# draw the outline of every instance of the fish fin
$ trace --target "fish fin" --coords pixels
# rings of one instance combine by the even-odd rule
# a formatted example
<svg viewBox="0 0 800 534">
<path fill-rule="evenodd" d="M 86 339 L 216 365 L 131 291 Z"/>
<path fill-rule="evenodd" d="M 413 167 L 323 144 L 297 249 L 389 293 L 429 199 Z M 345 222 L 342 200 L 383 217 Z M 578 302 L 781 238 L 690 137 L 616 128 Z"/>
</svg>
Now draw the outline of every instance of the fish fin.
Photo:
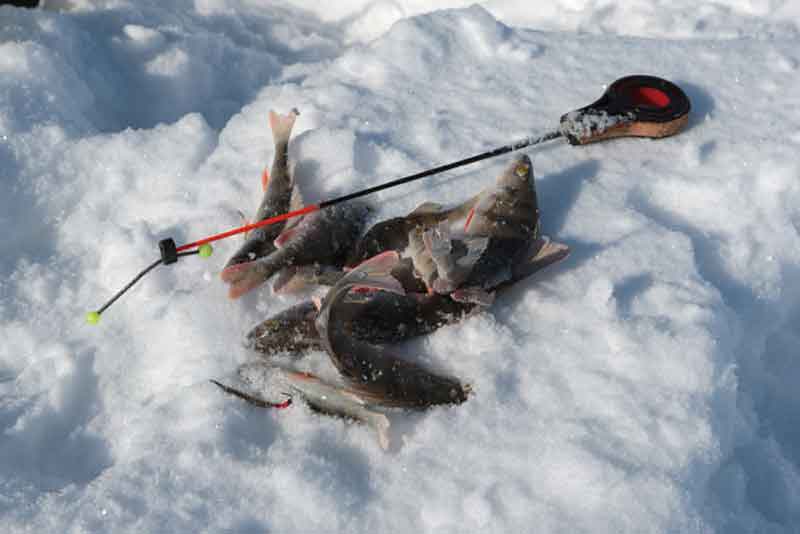
<svg viewBox="0 0 800 534">
<path fill-rule="evenodd" d="M 267 192 L 267 188 L 269 179 L 269 172 L 267 167 L 265 167 L 262 173 L 261 178 L 262 187 L 263 191 Z"/>
<path fill-rule="evenodd" d="M 537 272 L 566 258 L 570 252 L 569 246 L 556 242 L 552 242 L 547 236 L 543 236 L 535 241 L 529 250 L 530 255 L 524 260 L 515 265 L 513 269 L 513 276 L 516 281 L 527 277 Z"/>
<path fill-rule="evenodd" d="M 243 272 L 247 269 L 247 264 L 253 262 L 247 262 L 243 263 L 239 263 L 232 265 L 226 267 L 221 271 L 220 276 L 223 282 L 229 283 L 234 282 L 241 277 Z"/>
<path fill-rule="evenodd" d="M 428 201 L 421 204 L 414 209 L 409 215 L 416 215 L 433 214 L 441 212 L 443 210 L 443 206 L 438 203 Z"/>
<path fill-rule="evenodd" d="M 467 251 L 465 255 L 457 260 L 456 262 L 460 267 L 472 269 L 473 265 L 478 261 L 485 251 L 489 242 L 489 237 L 481 237 L 479 238 L 469 238 L 464 241 L 467 247 Z"/>
<path fill-rule="evenodd" d="M 258 262 L 253 261 L 244 263 L 235 264 L 225 268 L 220 274 L 222 281 L 230 284 L 229 293 L 229 298 L 236 299 L 262 284 L 265 280 L 258 267 Z"/>
<path fill-rule="evenodd" d="M 288 267 L 279 272 L 277 279 L 273 284 L 273 291 L 277 293 L 295 293 L 304 289 L 309 285 L 334 285 L 325 283 L 329 280 L 325 276 L 329 273 L 316 265 L 307 265 L 305 266 L 296 266 Z"/>
<path fill-rule="evenodd" d="M 391 292 L 403 295 L 405 294 L 402 284 L 390 274 L 392 269 L 399 261 L 399 254 L 395 251 L 386 251 L 371 258 L 363 262 L 346 274 L 340 283 L 358 287 L 367 287 Z"/>
<path fill-rule="evenodd" d="M 495 298 L 495 292 L 488 292 L 478 287 L 456 289 L 456 290 L 449 294 L 454 301 L 464 303 L 470 303 L 485 307 L 490 307 Z"/>
<path fill-rule="evenodd" d="M 471 232 L 480 231 L 480 228 L 475 227 L 476 220 L 475 218 L 476 214 L 484 213 L 492 207 L 492 205 L 496 200 L 496 194 L 483 192 L 477 197 L 475 203 L 468 213 L 464 227 L 464 232 Z M 478 218 L 483 220 L 485 225 L 485 217 L 480 214 Z"/>
<path fill-rule="evenodd" d="M 541 241 L 545 241 L 534 257 L 529 260 L 531 263 L 543 261 L 547 258 L 552 258 L 555 254 L 559 260 L 564 258 L 571 252 L 568 245 L 551 241 L 548 236 L 543 236 Z"/>
<path fill-rule="evenodd" d="M 275 143 L 282 142 L 288 143 L 295 120 L 299 113 L 294 109 L 285 115 L 281 115 L 272 110 L 269 113 L 269 121 Z"/>
</svg>

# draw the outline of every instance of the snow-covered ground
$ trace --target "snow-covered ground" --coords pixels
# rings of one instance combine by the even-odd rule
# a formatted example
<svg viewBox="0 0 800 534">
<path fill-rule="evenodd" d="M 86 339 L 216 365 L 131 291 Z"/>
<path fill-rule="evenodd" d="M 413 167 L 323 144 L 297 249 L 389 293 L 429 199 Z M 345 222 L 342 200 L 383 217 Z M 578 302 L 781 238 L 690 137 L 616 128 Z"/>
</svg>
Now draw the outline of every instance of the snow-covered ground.
<svg viewBox="0 0 800 534">
<path fill-rule="evenodd" d="M 560 0 L 535 6 L 527 0 L 491 0 L 469 8 L 468 2 L 421 0 L 252 1 L 52 0 L 47 11 L 0 7 L 0 365 L 0 527 L 3 532 L 790 532 L 800 532 L 800 164 L 800 6 L 793 0 L 653 1 Z M 614 78 L 636 73 L 655 74 L 676 81 L 693 100 L 689 127 L 680 136 L 658 141 L 626 139 L 579 148 L 557 141 L 532 150 L 545 233 L 573 248 L 569 259 L 499 298 L 493 309 L 406 346 L 408 352 L 473 384 L 475 394 L 462 406 L 392 414 L 394 446 L 384 453 L 368 428 L 313 414 L 301 405 L 277 412 L 258 410 L 215 389 L 207 379 L 229 377 L 254 356 L 241 346 L 242 335 L 256 322 L 298 301 L 263 290 L 231 302 L 217 274 L 239 240 L 221 242 L 210 260 L 191 259 L 153 273 L 93 326 L 85 325 L 84 312 L 98 306 L 157 255 L 156 242 L 169 235 L 181 243 L 239 225 L 238 209 L 252 214 L 260 196 L 259 173 L 273 152 L 267 110 L 301 109 L 291 149 L 306 201 L 313 202 L 485 150 L 554 127 L 562 113 L 592 102 Z M 459 202 L 489 183 L 509 159 L 499 159 L 374 196 L 380 218 L 405 212 L 425 200 Z M 324 372 L 330 365 L 318 352 L 306 364 Z"/>
</svg>

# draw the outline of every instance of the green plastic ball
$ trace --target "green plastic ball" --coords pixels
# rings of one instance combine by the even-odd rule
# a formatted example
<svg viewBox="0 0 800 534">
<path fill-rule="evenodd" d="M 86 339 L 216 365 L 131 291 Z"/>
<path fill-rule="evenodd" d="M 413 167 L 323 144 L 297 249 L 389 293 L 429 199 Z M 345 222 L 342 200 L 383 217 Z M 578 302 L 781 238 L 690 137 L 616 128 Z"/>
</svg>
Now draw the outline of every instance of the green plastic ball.
<svg viewBox="0 0 800 534">
<path fill-rule="evenodd" d="M 210 257 L 213 253 L 213 249 L 211 245 L 207 243 L 202 245 L 198 248 L 199 255 L 204 258 Z"/>
<path fill-rule="evenodd" d="M 88 324 L 90 324 L 94 325 L 100 322 L 101 315 L 99 312 L 95 311 L 91 311 L 86 314 L 86 320 Z"/>
</svg>

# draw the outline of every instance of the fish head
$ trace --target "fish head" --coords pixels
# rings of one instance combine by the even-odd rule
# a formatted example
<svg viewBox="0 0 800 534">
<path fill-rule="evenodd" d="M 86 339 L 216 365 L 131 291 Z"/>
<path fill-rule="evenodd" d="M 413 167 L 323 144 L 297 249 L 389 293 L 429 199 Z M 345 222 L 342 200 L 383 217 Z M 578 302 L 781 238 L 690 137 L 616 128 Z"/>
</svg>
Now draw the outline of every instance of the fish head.
<svg viewBox="0 0 800 534">
<path fill-rule="evenodd" d="M 503 188 L 519 190 L 531 189 L 534 178 L 532 162 L 528 156 L 523 154 L 514 159 L 497 179 L 496 184 L 498 188 Z"/>
<path fill-rule="evenodd" d="M 265 233 L 263 228 L 257 228 L 250 232 L 245 242 L 230 258 L 226 264 L 226 268 L 234 265 L 246 263 L 254 261 L 269 254 L 275 250 L 275 246 L 272 239 Z"/>
<path fill-rule="evenodd" d="M 497 178 L 494 186 L 483 191 L 467 219 L 464 229 L 466 234 L 476 236 L 523 239 L 537 235 L 539 212 L 537 202 L 532 164 L 529 156 L 521 155 L 514 159 Z"/>
</svg>

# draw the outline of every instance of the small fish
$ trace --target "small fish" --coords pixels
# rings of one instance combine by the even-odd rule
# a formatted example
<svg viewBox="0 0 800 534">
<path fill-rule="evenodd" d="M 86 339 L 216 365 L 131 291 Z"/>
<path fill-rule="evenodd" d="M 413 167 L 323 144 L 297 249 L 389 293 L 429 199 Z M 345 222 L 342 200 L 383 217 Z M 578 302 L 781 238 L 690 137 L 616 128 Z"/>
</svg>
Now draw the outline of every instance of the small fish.
<svg viewBox="0 0 800 534">
<path fill-rule="evenodd" d="M 305 216 L 295 225 L 286 229 L 275 239 L 276 249 L 267 255 L 245 264 L 238 264 L 227 267 L 222 274 L 222 279 L 230 284 L 229 297 L 236 298 L 258 286 L 277 272 L 288 269 L 289 276 L 282 276 L 276 291 L 290 279 L 294 268 L 310 265 L 342 265 L 346 255 L 358 238 L 369 210 L 368 205 L 354 201 L 313 212 Z"/>
<path fill-rule="evenodd" d="M 325 382 L 312 374 L 289 371 L 285 371 L 284 374 L 286 383 L 292 393 L 297 393 L 310 406 L 321 413 L 348 418 L 365 423 L 377 432 L 379 445 L 385 450 L 389 448 L 389 435 L 390 421 L 385 414 L 370 409 L 368 402 L 355 391 L 345 387 L 336 386 Z"/>
<path fill-rule="evenodd" d="M 420 408 L 440 404 L 462 403 L 472 389 L 462 384 L 456 379 L 435 374 L 418 365 L 391 354 L 383 347 L 355 338 L 348 325 L 353 323 L 352 313 L 359 307 L 339 305 L 347 300 L 351 290 L 356 290 L 354 298 L 358 300 L 360 290 L 381 290 L 404 295 L 405 291 L 399 281 L 391 276 L 391 271 L 400 259 L 397 251 L 389 251 L 368 260 L 348 273 L 331 288 L 321 303 L 316 325 L 323 345 L 340 373 L 356 393 L 367 401 L 389 406 L 414 407 Z"/>
<path fill-rule="evenodd" d="M 288 407 L 293 397 L 298 396 L 313 409 L 321 413 L 351 419 L 368 425 L 376 431 L 379 444 L 383 450 L 388 449 L 390 442 L 389 436 L 390 422 L 386 415 L 372 409 L 366 400 L 362 398 L 355 392 L 347 388 L 328 383 L 309 373 L 294 371 L 275 366 L 259 365 L 259 371 L 263 371 L 289 395 L 289 400 L 279 403 L 267 401 L 259 396 L 226 385 L 214 380 L 210 381 L 226 392 L 236 396 L 258 407 L 279 408 Z M 250 381 L 245 374 L 253 369 L 253 363 L 239 369 L 240 376 L 246 381 Z"/>
<path fill-rule="evenodd" d="M 286 115 L 280 115 L 271 110 L 268 115 L 273 136 L 275 151 L 271 172 L 264 171 L 262 179 L 264 194 L 253 221 L 259 221 L 285 213 L 289 210 L 292 200 L 294 185 L 289 167 L 288 146 L 292 128 L 299 112 L 293 110 Z M 240 294 L 259 285 L 263 280 L 257 283 L 244 274 L 250 268 L 255 268 L 254 261 L 269 254 L 275 250 L 274 241 L 284 229 L 286 225 L 283 221 L 252 230 L 248 235 L 244 244 L 229 260 L 221 274 L 224 281 L 232 284 L 231 293 Z M 239 285 L 239 281 L 244 278 L 251 279 L 250 283 Z M 233 277 L 232 272 L 237 273 Z"/>
</svg>

